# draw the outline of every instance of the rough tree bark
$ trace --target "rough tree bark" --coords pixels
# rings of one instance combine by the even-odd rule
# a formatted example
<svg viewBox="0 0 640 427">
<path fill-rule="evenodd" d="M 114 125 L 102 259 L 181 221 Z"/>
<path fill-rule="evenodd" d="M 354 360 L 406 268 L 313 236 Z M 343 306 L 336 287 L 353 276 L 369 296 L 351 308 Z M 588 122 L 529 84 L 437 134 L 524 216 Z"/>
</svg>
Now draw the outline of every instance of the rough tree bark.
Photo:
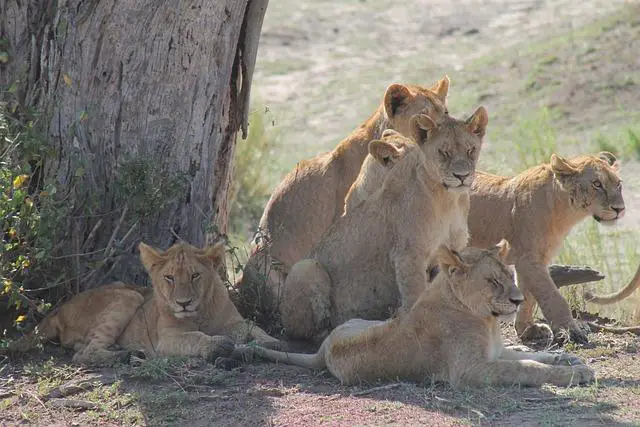
<svg viewBox="0 0 640 427">
<path fill-rule="evenodd" d="M 73 263 L 77 284 L 115 279 L 144 283 L 135 248 L 140 239 L 165 249 L 178 237 L 200 246 L 213 235 L 227 231 L 228 195 L 236 133 L 242 127 L 245 134 L 249 92 L 262 20 L 269 0 L 202 0 L 198 1 L 132 0 L 76 0 L 38 1 L 0 0 L 0 36 L 9 43 L 9 62 L 0 65 L 0 85 L 17 87 L 15 94 L 20 105 L 42 113 L 39 123 L 56 155 L 49 156 L 40 171 L 39 182 L 56 186 L 56 197 L 70 208 L 61 228 L 55 254 Z"/>
</svg>

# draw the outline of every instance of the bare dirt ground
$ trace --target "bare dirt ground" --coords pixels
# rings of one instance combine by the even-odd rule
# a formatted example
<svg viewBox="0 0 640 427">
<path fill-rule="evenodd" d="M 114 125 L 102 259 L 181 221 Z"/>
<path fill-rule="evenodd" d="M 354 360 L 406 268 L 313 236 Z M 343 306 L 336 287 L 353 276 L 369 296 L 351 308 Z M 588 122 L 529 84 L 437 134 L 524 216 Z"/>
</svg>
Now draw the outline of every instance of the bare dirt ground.
<svg viewBox="0 0 640 427">
<path fill-rule="evenodd" d="M 254 93 L 276 116 L 274 131 L 279 136 L 278 167 L 285 173 L 299 160 L 334 146 L 342 137 L 364 120 L 377 104 L 387 84 L 395 81 L 427 84 L 447 73 L 453 79 L 449 109 L 456 115 L 470 112 L 474 104 L 485 103 L 491 112 L 491 131 L 483 153 L 487 167 L 510 167 L 507 154 L 512 148 L 504 142 L 517 137 L 513 121 L 545 106 L 551 110 L 564 138 L 584 140 L 575 149 L 588 147 L 595 130 L 613 133 L 639 117 L 640 83 L 640 10 L 631 2 L 614 1 L 470 0 L 384 2 L 380 0 L 304 1 L 283 0 L 270 2 L 261 43 Z M 507 425 L 530 426 L 553 425 L 640 425 L 640 340 L 636 335 L 593 334 L 590 346 L 566 348 L 585 358 L 598 374 L 598 382 L 592 386 L 564 389 L 545 385 L 542 389 L 492 388 L 455 390 L 444 384 L 421 383 L 362 384 L 356 387 L 343 387 L 327 373 L 267 363 L 248 364 L 228 372 L 201 361 L 187 359 L 146 361 L 139 364 L 95 371 L 69 365 L 70 353 L 47 344 L 45 351 L 11 360 L 0 358 L 0 425 L 187 425 L 191 426 L 322 425 Z M 640 167 L 630 161 L 623 176 L 632 189 L 640 189 Z M 639 211 L 640 199 L 635 191 L 626 191 L 630 211 Z M 624 227 L 640 228 L 639 216 L 630 214 Z M 510 327 L 504 331 L 515 343 Z"/>
</svg>

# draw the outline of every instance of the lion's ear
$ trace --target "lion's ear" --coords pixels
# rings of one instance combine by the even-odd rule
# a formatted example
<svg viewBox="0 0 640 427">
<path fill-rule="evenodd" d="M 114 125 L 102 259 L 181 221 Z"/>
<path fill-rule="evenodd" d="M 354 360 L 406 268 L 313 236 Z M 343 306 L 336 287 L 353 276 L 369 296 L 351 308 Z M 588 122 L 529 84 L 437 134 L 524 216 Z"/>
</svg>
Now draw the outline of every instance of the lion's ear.
<svg viewBox="0 0 640 427">
<path fill-rule="evenodd" d="M 429 90 L 435 93 L 441 102 L 446 105 L 446 101 L 450 84 L 450 80 L 446 74 L 442 79 L 441 79 L 433 86 Z"/>
<path fill-rule="evenodd" d="M 140 242 L 139 247 L 141 261 L 146 270 L 150 271 L 153 266 L 158 264 L 164 261 L 163 255 L 156 249 L 148 245 L 143 242 Z"/>
<path fill-rule="evenodd" d="M 602 160 L 606 162 L 617 172 L 619 169 L 620 164 L 619 163 L 615 155 L 609 152 L 604 151 L 599 153 L 598 152 L 598 157 Z"/>
<path fill-rule="evenodd" d="M 372 140 L 368 146 L 369 152 L 377 161 L 386 166 L 392 161 L 400 156 L 399 150 L 392 144 L 388 142 L 381 140 Z"/>
<path fill-rule="evenodd" d="M 225 245 L 224 241 L 219 241 L 212 245 L 205 248 L 203 252 L 202 258 L 213 265 L 216 266 L 224 264 L 225 250 Z"/>
<path fill-rule="evenodd" d="M 482 138 L 486 132 L 486 128 L 488 124 L 488 113 L 485 107 L 481 106 L 476 109 L 476 111 L 469 117 L 465 123 L 468 130 L 471 133 Z"/>
<path fill-rule="evenodd" d="M 498 256 L 503 263 L 507 263 L 507 258 L 511 249 L 511 247 L 509 243 L 506 239 L 502 239 L 499 243 L 492 248 L 490 249 L 494 254 Z"/>
<path fill-rule="evenodd" d="M 550 162 L 551 167 L 553 172 L 558 175 L 572 175 L 578 173 L 578 169 L 574 166 L 567 160 L 560 156 L 555 153 L 551 155 Z"/>
<path fill-rule="evenodd" d="M 444 245 L 440 245 L 436 252 L 435 257 L 437 261 L 440 265 L 442 271 L 446 272 L 446 274 L 450 276 L 459 270 L 465 271 L 469 266 L 463 261 L 458 252 L 451 249 L 446 245 L 442 244 Z"/>
<path fill-rule="evenodd" d="M 606 162 L 611 166 L 613 166 L 617 161 L 617 159 L 615 155 L 611 153 L 606 151 L 601 151 L 603 152 L 598 153 L 598 157 L 602 160 Z"/>
<path fill-rule="evenodd" d="M 400 133 L 393 129 L 385 129 L 381 137 L 384 138 L 392 136 L 402 136 Z"/>
<path fill-rule="evenodd" d="M 437 128 L 436 122 L 429 116 L 425 114 L 417 114 L 411 117 L 411 126 L 413 133 L 412 137 L 417 144 L 421 145 L 425 143 L 429 136 L 429 132 Z"/>
<path fill-rule="evenodd" d="M 391 118 L 395 116 L 400 108 L 410 102 L 414 97 L 405 85 L 394 83 L 389 86 L 386 91 L 384 97 L 384 105 L 385 111 L 388 117 Z"/>
</svg>

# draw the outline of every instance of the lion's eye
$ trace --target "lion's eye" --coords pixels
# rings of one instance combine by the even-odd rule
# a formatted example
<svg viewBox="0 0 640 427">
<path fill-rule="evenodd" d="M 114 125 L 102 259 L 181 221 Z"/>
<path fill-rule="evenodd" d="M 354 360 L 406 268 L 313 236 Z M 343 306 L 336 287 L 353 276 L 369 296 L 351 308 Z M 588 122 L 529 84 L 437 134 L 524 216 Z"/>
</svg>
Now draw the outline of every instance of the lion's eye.
<svg viewBox="0 0 640 427">
<path fill-rule="evenodd" d="M 194 273 L 193 275 L 192 273 L 191 280 L 194 281 L 200 278 L 200 273 Z"/>
<path fill-rule="evenodd" d="M 439 154 L 442 158 L 443 160 L 447 160 L 450 156 L 448 152 L 440 149 L 438 149 Z"/>
<path fill-rule="evenodd" d="M 174 282 L 174 276 L 170 275 L 165 275 L 164 277 L 167 282 L 171 284 L 175 283 Z"/>
<path fill-rule="evenodd" d="M 494 288 L 499 289 L 503 288 L 502 287 L 502 285 L 497 280 L 493 279 L 487 279 L 491 284 Z"/>
<path fill-rule="evenodd" d="M 598 180 L 594 180 L 592 183 L 592 185 L 596 188 L 602 188 L 602 183 Z"/>
<path fill-rule="evenodd" d="M 476 148 L 474 147 L 472 147 L 467 150 L 468 157 L 472 157 L 475 152 Z"/>
</svg>

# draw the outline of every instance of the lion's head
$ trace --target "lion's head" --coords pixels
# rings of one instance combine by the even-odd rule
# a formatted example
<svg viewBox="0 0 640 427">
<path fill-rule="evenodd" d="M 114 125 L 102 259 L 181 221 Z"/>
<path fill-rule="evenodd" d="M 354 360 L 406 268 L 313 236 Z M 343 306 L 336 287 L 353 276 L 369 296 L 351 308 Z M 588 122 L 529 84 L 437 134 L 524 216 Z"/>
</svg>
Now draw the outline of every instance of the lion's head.
<svg viewBox="0 0 640 427">
<path fill-rule="evenodd" d="M 383 103 L 384 113 L 386 117 L 388 127 L 408 136 L 411 135 L 411 117 L 417 114 L 423 113 L 428 114 L 432 117 L 439 118 L 447 113 L 446 100 L 450 82 L 447 76 L 445 76 L 431 87 L 426 88 L 415 85 L 407 85 L 394 83 L 389 86 L 385 92 Z"/>
<path fill-rule="evenodd" d="M 587 155 L 569 159 L 563 158 L 556 154 L 552 154 L 550 164 L 555 177 L 562 188 L 570 194 L 571 205 L 575 208 L 585 210 L 598 222 L 605 224 L 609 224 L 624 216 L 625 205 L 622 193 L 622 182 L 617 173 L 619 168 L 617 160 L 613 154 L 606 152 L 601 152 L 597 156 Z"/>
<path fill-rule="evenodd" d="M 488 116 L 484 107 L 479 107 L 473 115 L 465 121 L 460 121 L 445 114 L 436 120 L 427 114 L 415 114 L 411 120 L 411 140 L 391 128 L 384 131 L 380 140 L 372 140 L 369 145 L 369 155 L 364 161 L 359 174 L 345 198 L 344 214 L 348 212 L 354 207 L 364 201 L 380 187 L 394 165 L 417 143 L 424 154 L 429 177 L 451 191 L 468 191 L 473 180 L 479 152 L 488 121 Z"/>
<path fill-rule="evenodd" d="M 200 303 L 211 295 L 212 289 L 216 286 L 224 286 L 216 268 L 224 263 L 225 243 L 219 242 L 202 250 L 186 243 L 182 242 L 175 244 L 163 253 L 141 242 L 139 247 L 142 263 L 150 275 L 156 297 L 164 301 L 169 309 L 176 318 L 186 318 L 196 316 L 200 307 Z"/>
<path fill-rule="evenodd" d="M 453 118 L 447 114 L 437 119 L 426 114 L 419 114 L 413 117 L 413 138 L 423 149 L 433 178 L 440 182 L 448 191 L 469 191 L 474 178 L 477 161 L 488 121 L 488 115 L 485 107 L 479 107 L 467 120 L 463 121 Z"/>
<path fill-rule="evenodd" d="M 470 311 L 475 315 L 482 317 L 493 316 L 505 321 L 512 321 L 520 304 L 524 301 L 524 296 L 515 283 L 513 273 L 504 263 L 507 258 L 510 247 L 506 240 L 502 240 L 498 245 L 488 249 L 483 249 L 468 247 L 459 252 L 452 251 L 445 245 L 440 246 L 436 254 L 436 258 L 440 264 L 440 274 L 444 275 L 457 299 Z"/>
</svg>

